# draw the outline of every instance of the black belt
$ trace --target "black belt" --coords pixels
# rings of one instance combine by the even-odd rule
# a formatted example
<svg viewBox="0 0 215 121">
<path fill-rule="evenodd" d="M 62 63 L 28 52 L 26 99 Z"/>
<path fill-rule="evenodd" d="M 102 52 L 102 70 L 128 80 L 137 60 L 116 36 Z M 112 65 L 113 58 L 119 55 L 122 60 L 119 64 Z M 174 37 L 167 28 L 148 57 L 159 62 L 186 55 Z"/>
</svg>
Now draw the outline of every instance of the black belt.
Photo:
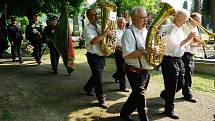
<svg viewBox="0 0 215 121">
<path fill-rule="evenodd" d="M 181 59 L 181 57 L 176 57 L 164 55 L 165 58 L 170 59 Z"/>
<path fill-rule="evenodd" d="M 105 56 L 100 56 L 94 53 L 87 52 L 87 54 L 100 57 L 104 57 Z"/>
<path fill-rule="evenodd" d="M 185 54 L 193 56 L 195 54 L 193 54 L 189 52 L 185 52 L 184 54 Z"/>
<path fill-rule="evenodd" d="M 125 64 L 125 71 L 128 72 L 141 73 L 143 72 L 148 73 L 148 70 L 139 68 L 129 65 Z"/>
</svg>

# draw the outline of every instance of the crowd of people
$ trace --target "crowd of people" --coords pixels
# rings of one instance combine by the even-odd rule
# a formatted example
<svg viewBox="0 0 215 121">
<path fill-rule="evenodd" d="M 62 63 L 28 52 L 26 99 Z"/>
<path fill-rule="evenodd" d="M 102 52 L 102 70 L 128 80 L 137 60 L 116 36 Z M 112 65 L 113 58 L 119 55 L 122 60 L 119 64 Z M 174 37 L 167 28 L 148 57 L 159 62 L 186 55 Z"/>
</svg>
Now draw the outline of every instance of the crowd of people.
<svg viewBox="0 0 215 121">
<path fill-rule="evenodd" d="M 148 32 L 147 27 L 152 21 L 148 22 L 149 16 L 143 6 L 139 6 L 133 8 L 130 14 L 131 16 L 131 24 L 127 23 L 125 18 L 119 17 L 117 21 L 118 28 L 115 32 L 108 30 L 103 33 L 102 34 L 100 28 L 97 24 L 96 9 L 90 9 L 86 12 L 90 23 L 85 28 L 83 36 L 85 39 L 87 53 L 86 55 L 92 74 L 92 75 L 85 85 L 84 89 L 89 96 L 93 96 L 91 91 L 94 86 L 96 94 L 100 107 L 107 108 L 108 106 L 105 102 L 105 97 L 102 88 L 102 75 L 105 64 L 105 57 L 100 48 L 99 45 L 103 38 L 109 36 L 116 36 L 116 49 L 114 53 L 117 67 L 116 72 L 112 76 L 116 82 L 119 82 L 119 87 L 121 91 L 128 92 L 128 91 L 125 85 L 125 76 L 127 76 L 131 89 L 130 95 L 120 111 L 120 117 L 127 121 L 132 121 L 130 114 L 137 110 L 140 121 L 148 121 L 146 102 L 145 94 L 149 82 L 150 76 L 149 72 L 154 68 L 148 64 L 144 55 L 148 53 L 158 54 L 162 49 L 159 47 L 151 47 L 145 48 L 147 34 Z M 196 30 L 197 23 L 201 23 L 201 15 L 198 13 L 192 13 L 190 16 L 188 10 L 182 9 L 177 11 L 172 23 L 160 26 L 158 34 L 164 42 L 164 55 L 163 60 L 160 65 L 161 65 L 164 82 L 164 89 L 159 96 L 165 101 L 164 112 L 165 115 L 173 119 L 179 119 L 178 115 L 175 111 L 174 102 L 175 94 L 181 89 L 185 100 L 194 103 L 198 101 L 193 97 L 191 89 L 193 65 L 193 58 L 196 48 L 202 46 L 195 38 L 200 35 L 197 29 Z M 190 17 L 198 22 L 196 23 L 189 21 Z M 188 30 L 186 24 L 191 24 L 192 26 Z"/>
<path fill-rule="evenodd" d="M 91 72 L 91 76 L 83 88 L 88 96 L 94 96 L 91 89 L 95 88 L 95 95 L 98 101 L 99 106 L 105 109 L 108 108 L 102 86 L 102 76 L 105 65 L 105 56 L 100 47 L 101 41 L 106 37 L 116 37 L 116 49 L 114 55 L 116 63 L 116 71 L 112 76 L 119 85 L 119 90 L 125 92 L 130 92 L 126 86 L 126 75 L 131 88 L 130 95 L 120 111 L 120 117 L 127 121 L 132 121 L 130 115 L 136 110 L 137 110 L 140 121 L 148 121 L 146 102 L 146 98 L 145 95 L 150 78 L 150 71 L 154 68 L 146 62 L 145 54 L 150 52 L 156 55 L 159 53 L 161 48 L 158 46 L 145 48 L 147 33 L 151 31 L 146 30 L 151 22 L 151 16 L 148 14 L 143 6 L 137 6 L 132 9 L 129 17 L 129 11 L 125 12 L 124 17 L 117 18 L 117 23 L 118 27 L 117 30 L 107 30 L 102 33 L 101 28 L 97 23 L 97 10 L 92 8 L 86 11 L 86 15 L 89 21 L 83 32 L 83 36 L 85 40 L 86 56 Z M 164 114 L 169 117 L 175 119 L 179 119 L 179 117 L 176 113 L 174 103 L 175 94 L 181 89 L 185 100 L 195 103 L 197 101 L 193 96 L 191 89 L 192 81 L 193 61 L 193 57 L 196 51 L 195 48 L 201 46 L 196 40 L 195 42 L 196 37 L 201 35 L 196 27 L 198 25 L 189 20 L 190 17 L 201 23 L 201 15 L 198 13 L 192 13 L 190 16 L 188 11 L 184 9 L 177 11 L 172 23 L 169 23 L 160 27 L 158 34 L 164 42 L 164 56 L 161 65 L 164 83 L 164 89 L 159 96 L 165 101 Z M 34 15 L 32 20 L 26 28 L 25 34 L 27 39 L 34 48 L 32 55 L 38 64 L 41 64 L 41 49 L 43 41 L 47 42 L 50 49 L 50 54 L 51 66 L 54 73 L 57 74 L 60 55 L 53 43 L 51 39 L 52 35 L 55 33 L 58 19 L 57 16 L 50 17 L 47 22 L 47 26 L 43 27 L 38 15 Z M 16 56 L 17 54 L 20 63 L 23 63 L 21 51 L 21 43 L 23 39 L 21 28 L 17 25 L 16 18 L 12 16 L 11 23 L 7 28 L 8 36 L 11 47 L 12 62 L 15 62 Z M 189 30 L 184 28 L 188 21 L 192 27 Z"/>
</svg>

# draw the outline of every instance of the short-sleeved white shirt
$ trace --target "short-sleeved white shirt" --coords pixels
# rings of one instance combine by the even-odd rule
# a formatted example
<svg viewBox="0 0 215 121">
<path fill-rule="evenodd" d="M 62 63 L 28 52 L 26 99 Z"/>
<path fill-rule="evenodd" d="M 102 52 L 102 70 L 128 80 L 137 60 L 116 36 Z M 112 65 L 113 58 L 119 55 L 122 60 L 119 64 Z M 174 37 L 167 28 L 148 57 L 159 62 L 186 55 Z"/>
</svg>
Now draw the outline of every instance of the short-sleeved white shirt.
<svg viewBox="0 0 215 121">
<path fill-rule="evenodd" d="M 169 25 L 161 26 L 162 27 L 161 30 L 163 32 L 159 34 L 162 35 L 162 38 L 164 42 L 167 46 L 166 47 L 166 51 L 165 49 L 164 55 L 174 57 L 182 57 L 186 49 L 185 46 L 186 44 L 180 47 L 182 41 L 186 39 L 186 35 L 187 35 L 184 29 L 182 28 L 184 27 L 178 27 L 174 24 L 167 24 Z"/>
<path fill-rule="evenodd" d="M 189 42 L 187 49 L 186 47 L 186 52 L 191 52 L 189 53 L 193 54 L 197 53 L 199 47 L 194 47 L 190 46 L 190 44 Z M 195 32 L 198 37 L 199 35 L 199 31 L 197 27 L 193 28 L 192 32 Z"/>
<path fill-rule="evenodd" d="M 100 56 L 104 56 L 104 55 L 101 50 L 100 45 L 100 43 L 92 44 L 90 44 L 91 40 L 98 36 L 100 33 L 101 35 L 101 31 L 100 26 L 97 25 L 97 30 L 93 25 L 89 23 L 85 28 L 83 32 L 83 36 L 85 39 L 85 49 L 89 52 L 93 54 L 96 54 Z"/>
<path fill-rule="evenodd" d="M 124 31 L 118 28 L 116 31 L 116 45 L 122 46 L 120 45 L 122 45 L 121 42 L 122 36 L 124 32 Z"/>
<path fill-rule="evenodd" d="M 145 46 L 146 38 L 148 30 L 145 28 L 144 28 L 141 30 L 137 29 L 134 25 L 131 25 L 129 29 L 128 29 L 123 33 L 122 40 L 122 47 L 123 57 L 131 53 L 136 50 L 137 50 L 136 45 L 136 41 L 137 41 L 138 50 L 139 49 L 145 49 Z M 138 58 L 134 58 L 136 59 L 125 59 L 125 63 L 129 65 L 134 66 L 138 68 L 140 68 L 140 64 L 138 60 Z M 144 55 L 140 57 L 141 62 L 143 67 L 141 68 L 144 69 L 149 70 L 153 69 L 153 67 L 149 65 L 146 61 L 145 57 Z M 132 32 L 133 29 L 136 39 L 137 40 L 135 40 L 134 36 Z"/>
</svg>

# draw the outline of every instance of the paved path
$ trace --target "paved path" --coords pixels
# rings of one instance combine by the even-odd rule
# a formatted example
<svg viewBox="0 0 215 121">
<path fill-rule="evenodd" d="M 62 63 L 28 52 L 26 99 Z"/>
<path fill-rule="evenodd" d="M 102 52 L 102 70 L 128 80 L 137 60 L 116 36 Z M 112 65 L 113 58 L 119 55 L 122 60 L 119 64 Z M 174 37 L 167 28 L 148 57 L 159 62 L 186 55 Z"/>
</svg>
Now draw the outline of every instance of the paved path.
<svg viewBox="0 0 215 121">
<path fill-rule="evenodd" d="M 107 103 L 111 106 L 106 110 L 97 107 L 97 102 L 94 97 L 86 97 L 82 89 L 86 81 L 90 75 L 90 71 L 88 66 L 85 61 L 78 63 L 76 69 L 71 76 L 67 76 L 62 62 L 59 67 L 59 75 L 50 74 L 51 71 L 48 57 L 43 60 L 43 63 L 39 66 L 32 61 L 32 59 L 26 58 L 24 64 L 19 64 L 18 62 L 12 65 L 8 60 L 4 64 L 0 64 L 0 120 L 3 121 L 71 121 L 120 121 L 119 113 L 122 106 L 130 93 L 126 93 L 117 91 L 118 86 L 111 77 L 112 71 L 114 67 L 109 67 L 105 70 L 104 77 L 104 91 L 107 98 Z M 215 115 L 215 94 L 197 91 L 199 92 L 194 92 L 195 97 L 198 99 L 198 103 L 192 103 L 184 101 L 180 91 L 177 95 L 175 103 L 176 110 L 180 117 L 179 121 L 214 121 L 213 115 Z M 147 101 L 149 117 L 151 121 L 174 121 L 162 114 L 164 101 L 159 96 L 160 92 L 163 88 L 162 84 L 158 84 L 155 80 L 151 80 L 147 92 Z M 137 112 L 131 115 L 138 121 Z"/>
</svg>

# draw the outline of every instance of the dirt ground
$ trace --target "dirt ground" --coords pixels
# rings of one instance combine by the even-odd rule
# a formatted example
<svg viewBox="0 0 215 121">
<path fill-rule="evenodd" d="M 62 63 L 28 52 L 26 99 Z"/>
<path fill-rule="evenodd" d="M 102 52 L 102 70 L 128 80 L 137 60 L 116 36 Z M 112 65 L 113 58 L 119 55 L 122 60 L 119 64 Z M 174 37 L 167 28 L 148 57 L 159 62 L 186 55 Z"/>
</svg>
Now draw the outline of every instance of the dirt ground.
<svg viewBox="0 0 215 121">
<path fill-rule="evenodd" d="M 121 92 L 117 91 L 118 86 L 111 77 L 112 72 L 109 70 L 105 70 L 104 75 L 104 81 L 103 85 L 109 107 L 107 110 L 97 107 L 97 102 L 95 97 L 89 97 L 84 94 L 83 87 L 90 74 L 90 70 L 86 62 L 79 62 L 76 66 L 75 70 L 69 77 L 62 63 L 59 66 L 59 73 L 56 75 L 51 73 L 51 69 L 49 59 L 48 57 L 44 58 L 42 65 L 38 65 L 30 58 L 28 57 L 24 59 L 24 64 L 15 63 L 11 64 L 10 60 L 2 60 L 5 62 L 0 64 L 0 120 L 3 121 L 120 121 L 119 114 L 121 108 L 130 93 Z M 206 92 L 196 91 L 193 93 L 198 100 L 197 104 L 184 101 L 182 98 L 181 92 L 178 93 L 175 102 L 176 110 L 180 117 L 179 121 L 214 121 L 215 109 L 215 94 Z M 151 80 L 146 94 L 149 119 L 152 121 L 174 121 L 162 114 L 164 101 L 158 96 L 163 89 L 163 85 L 159 84 L 154 80 Z M 137 113 L 135 112 L 131 116 L 138 121 Z"/>
</svg>

